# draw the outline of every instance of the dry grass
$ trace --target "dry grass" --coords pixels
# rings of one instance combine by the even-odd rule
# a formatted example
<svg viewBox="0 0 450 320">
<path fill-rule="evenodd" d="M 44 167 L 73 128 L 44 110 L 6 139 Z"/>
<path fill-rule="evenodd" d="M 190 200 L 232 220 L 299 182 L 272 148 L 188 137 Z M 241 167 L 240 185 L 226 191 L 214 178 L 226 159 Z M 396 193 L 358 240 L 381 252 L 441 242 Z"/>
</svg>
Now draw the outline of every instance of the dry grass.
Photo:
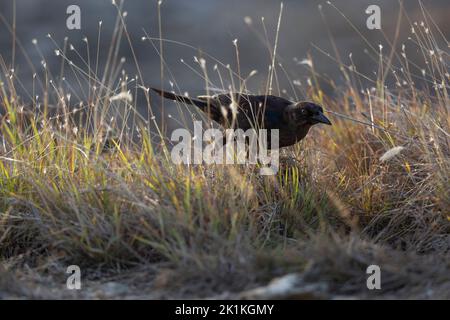
<svg viewBox="0 0 450 320">
<path fill-rule="evenodd" d="M 60 288 L 41 297 L 72 297 L 64 288 L 66 265 L 79 264 L 91 283 L 120 279 L 130 285 L 128 297 L 194 297 L 219 296 L 225 292 L 237 292 L 267 283 L 272 278 L 290 273 L 300 273 L 309 283 L 327 283 L 327 296 L 448 298 L 450 255 L 450 195 L 449 184 L 450 166 L 448 76 L 448 54 L 435 46 L 438 42 L 431 33 L 416 32 L 414 36 L 428 62 L 429 86 L 419 89 L 413 82 L 407 59 L 399 51 L 396 64 L 380 54 L 380 71 L 372 90 L 362 92 L 355 79 L 360 75 L 341 64 L 347 83 L 332 96 L 326 96 L 316 82 L 303 89 L 310 98 L 325 105 L 327 110 L 359 120 L 365 114 L 369 126 L 335 116 L 331 128 L 316 128 L 304 142 L 283 152 L 286 162 L 276 176 L 260 176 L 254 166 L 173 165 L 166 145 L 146 135 L 153 120 L 141 121 L 133 111 L 136 107 L 121 99 L 111 102 L 111 97 L 126 91 L 130 81 L 120 74 L 120 64 L 112 61 L 102 77 L 94 75 L 90 68 L 74 67 L 81 77 L 89 81 L 90 100 L 83 105 L 84 114 L 81 127 L 66 88 L 57 85 L 49 74 L 41 80 L 45 94 L 41 102 L 34 100 L 31 110 L 16 93 L 17 80 L 3 61 L 1 78 L 0 171 L 0 261 L 9 277 L 1 277 L 0 290 L 14 296 L 40 297 L 33 286 Z M 383 274 L 383 290 L 375 293 L 367 291 L 365 269 L 370 264 L 380 264 Z M 120 116 L 137 123 L 133 133 L 116 121 L 106 124 L 114 107 L 131 110 Z M 394 89 L 383 86 L 389 76 L 401 84 Z M 126 34 L 125 27 L 118 18 L 117 33 Z M 110 151 L 103 150 L 106 137 L 117 138 L 108 140 Z M 387 151 L 400 145 L 403 149 L 397 149 L 379 160 Z M 6 280 L 14 277 L 23 281 L 17 282 Z M 318 77 L 312 67 L 312 79 Z M 23 284 L 21 289 L 10 283 Z"/>
</svg>

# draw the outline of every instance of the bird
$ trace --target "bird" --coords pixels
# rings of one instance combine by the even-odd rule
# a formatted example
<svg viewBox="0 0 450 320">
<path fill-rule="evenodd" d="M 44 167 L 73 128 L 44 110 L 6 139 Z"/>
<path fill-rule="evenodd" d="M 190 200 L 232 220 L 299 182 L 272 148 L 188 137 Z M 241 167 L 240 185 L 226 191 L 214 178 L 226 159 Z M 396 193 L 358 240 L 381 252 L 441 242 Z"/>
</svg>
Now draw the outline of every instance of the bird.
<svg viewBox="0 0 450 320">
<path fill-rule="evenodd" d="M 255 95 L 240 93 L 227 93 L 212 95 L 204 95 L 193 98 L 154 88 L 150 88 L 164 98 L 195 106 L 205 113 L 209 119 L 213 120 L 226 129 L 241 129 L 245 131 L 252 128 L 257 130 L 266 128 L 268 132 L 273 129 L 278 129 L 279 137 L 279 148 L 291 146 L 302 140 L 306 136 L 313 125 L 320 123 L 331 125 L 331 121 L 325 116 L 323 108 L 318 104 L 308 101 L 302 101 L 296 102 L 280 97 L 272 95 Z M 270 138 L 270 132 L 267 135 L 267 147 L 271 149 Z"/>
</svg>

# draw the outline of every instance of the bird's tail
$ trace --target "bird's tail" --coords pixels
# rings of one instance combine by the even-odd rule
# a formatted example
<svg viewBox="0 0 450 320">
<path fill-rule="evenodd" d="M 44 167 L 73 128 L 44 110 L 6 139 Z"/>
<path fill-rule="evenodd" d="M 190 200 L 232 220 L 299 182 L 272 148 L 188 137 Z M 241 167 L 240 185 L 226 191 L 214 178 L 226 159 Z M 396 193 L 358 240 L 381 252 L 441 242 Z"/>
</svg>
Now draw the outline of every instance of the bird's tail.
<svg viewBox="0 0 450 320">
<path fill-rule="evenodd" d="M 185 103 L 188 104 L 194 105 L 198 107 L 202 110 L 205 110 L 209 104 L 205 101 L 203 101 L 184 96 L 174 94 L 174 93 L 169 92 L 154 88 L 150 88 L 156 92 L 163 97 L 172 100 Z"/>
</svg>

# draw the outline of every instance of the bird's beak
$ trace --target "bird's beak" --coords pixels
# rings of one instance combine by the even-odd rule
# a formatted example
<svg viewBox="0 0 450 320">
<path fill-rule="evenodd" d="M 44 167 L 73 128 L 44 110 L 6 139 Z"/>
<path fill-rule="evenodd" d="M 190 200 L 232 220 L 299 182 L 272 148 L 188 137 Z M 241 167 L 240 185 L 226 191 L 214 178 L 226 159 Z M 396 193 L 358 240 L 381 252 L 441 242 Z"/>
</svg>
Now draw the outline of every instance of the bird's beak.
<svg viewBox="0 0 450 320">
<path fill-rule="evenodd" d="M 312 119 L 319 123 L 323 123 L 328 125 L 332 125 L 332 124 L 328 118 L 322 113 L 319 113 L 319 114 L 312 117 Z"/>
</svg>

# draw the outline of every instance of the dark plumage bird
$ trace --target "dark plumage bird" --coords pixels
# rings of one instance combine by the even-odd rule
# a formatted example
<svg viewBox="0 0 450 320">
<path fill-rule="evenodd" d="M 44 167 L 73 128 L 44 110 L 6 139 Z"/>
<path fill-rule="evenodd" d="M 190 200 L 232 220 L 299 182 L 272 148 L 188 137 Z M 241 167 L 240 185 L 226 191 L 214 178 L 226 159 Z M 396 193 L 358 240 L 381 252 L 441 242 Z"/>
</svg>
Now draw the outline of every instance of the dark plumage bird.
<svg viewBox="0 0 450 320">
<path fill-rule="evenodd" d="M 238 93 L 226 94 L 219 94 L 211 96 L 198 96 L 196 99 L 153 88 L 152 89 L 165 98 L 197 106 L 201 110 L 211 119 L 222 125 L 225 128 L 243 129 L 245 131 L 251 128 L 257 129 L 262 128 L 269 130 L 272 129 L 279 129 L 279 147 L 284 147 L 292 145 L 303 139 L 307 134 L 312 125 L 319 123 L 331 125 L 330 121 L 323 113 L 323 108 L 315 103 L 303 101 L 299 102 L 295 102 L 279 97 L 271 95 L 251 95 Z M 268 146 L 270 149 L 270 139 L 268 139 Z M 270 138 L 270 132 L 266 136 Z M 233 120 L 233 113 L 235 116 Z"/>
</svg>

